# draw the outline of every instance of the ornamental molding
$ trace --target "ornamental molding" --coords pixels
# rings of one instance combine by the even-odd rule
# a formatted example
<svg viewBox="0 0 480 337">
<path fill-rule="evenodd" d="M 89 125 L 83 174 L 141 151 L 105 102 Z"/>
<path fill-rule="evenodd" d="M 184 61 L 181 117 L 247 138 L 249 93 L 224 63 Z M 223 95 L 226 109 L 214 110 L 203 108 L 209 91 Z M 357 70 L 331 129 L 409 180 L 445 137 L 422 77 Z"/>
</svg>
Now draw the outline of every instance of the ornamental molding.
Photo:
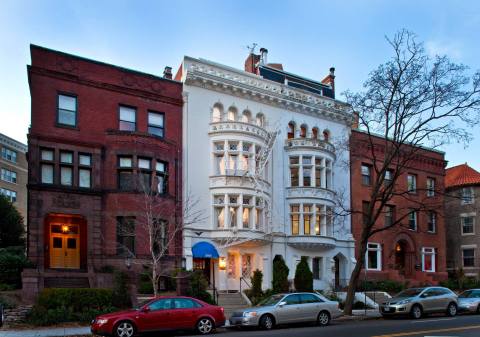
<svg viewBox="0 0 480 337">
<path fill-rule="evenodd" d="M 238 188 L 244 190 L 246 189 L 254 192 L 259 190 L 263 192 L 265 195 L 270 196 L 269 189 L 270 191 L 270 184 L 266 181 L 261 179 L 257 179 L 257 187 L 252 179 L 246 175 L 232 175 L 210 176 L 210 189 L 229 188 Z M 232 194 L 234 191 L 232 189 Z"/>
<path fill-rule="evenodd" d="M 262 141 L 265 142 L 268 136 L 268 132 L 264 129 L 258 126 L 248 123 L 241 122 L 237 121 L 221 121 L 219 122 L 214 122 L 210 123 L 210 128 L 209 135 L 213 135 L 221 133 L 239 133 L 251 136 L 258 138 Z"/>
<path fill-rule="evenodd" d="M 326 236 L 310 235 L 292 235 L 287 237 L 287 244 L 291 246 L 299 249 L 310 250 L 319 250 L 323 249 L 328 250 L 335 248 L 337 244 L 335 238 Z"/>
<path fill-rule="evenodd" d="M 291 139 L 285 139 L 285 150 L 288 151 L 298 149 L 306 149 L 319 151 L 318 150 L 324 151 L 330 153 L 335 159 L 335 146 L 330 143 L 319 139 L 305 138 L 295 138 Z"/>
<path fill-rule="evenodd" d="M 334 191 L 322 188 L 312 187 L 287 187 L 287 199 L 319 199 L 331 202 L 331 206 L 334 206 L 335 195 Z"/>
<path fill-rule="evenodd" d="M 351 125 L 353 118 L 351 107 L 347 104 L 340 101 L 306 91 L 301 89 L 293 88 L 283 84 L 264 79 L 260 76 L 248 73 L 208 61 L 185 57 L 184 67 L 185 67 L 184 83 L 190 85 L 225 93 L 256 101 L 295 112 L 299 112 L 321 118 L 348 125 Z"/>
</svg>

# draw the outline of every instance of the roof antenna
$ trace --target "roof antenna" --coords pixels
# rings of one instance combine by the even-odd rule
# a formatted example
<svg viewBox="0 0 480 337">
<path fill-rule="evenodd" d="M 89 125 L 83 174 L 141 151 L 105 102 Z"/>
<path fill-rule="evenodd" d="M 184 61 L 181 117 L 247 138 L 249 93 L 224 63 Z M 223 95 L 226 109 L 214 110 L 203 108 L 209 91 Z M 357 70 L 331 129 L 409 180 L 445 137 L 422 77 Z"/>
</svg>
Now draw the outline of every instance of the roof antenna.
<svg viewBox="0 0 480 337">
<path fill-rule="evenodd" d="M 252 43 L 251 45 L 247 45 L 246 47 L 250 52 L 250 54 L 254 54 L 255 52 L 256 47 L 257 49 L 258 44 L 256 43 Z"/>
</svg>

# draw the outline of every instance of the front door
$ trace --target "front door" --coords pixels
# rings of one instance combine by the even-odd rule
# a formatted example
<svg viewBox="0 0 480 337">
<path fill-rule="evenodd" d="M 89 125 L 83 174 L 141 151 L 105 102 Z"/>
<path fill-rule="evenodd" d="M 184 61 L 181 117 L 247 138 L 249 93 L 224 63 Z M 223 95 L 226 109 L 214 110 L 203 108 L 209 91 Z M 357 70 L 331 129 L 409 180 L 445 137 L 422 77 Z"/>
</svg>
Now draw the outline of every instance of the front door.
<svg viewBox="0 0 480 337">
<path fill-rule="evenodd" d="M 194 258 L 193 261 L 193 269 L 202 271 L 203 274 L 209 285 L 210 287 L 211 285 L 211 277 L 210 279 L 211 271 L 211 259 L 209 258 Z"/>
<path fill-rule="evenodd" d="M 68 224 L 51 224 L 50 231 L 50 268 L 71 269 L 80 269 L 80 238 L 78 225 Z"/>
</svg>

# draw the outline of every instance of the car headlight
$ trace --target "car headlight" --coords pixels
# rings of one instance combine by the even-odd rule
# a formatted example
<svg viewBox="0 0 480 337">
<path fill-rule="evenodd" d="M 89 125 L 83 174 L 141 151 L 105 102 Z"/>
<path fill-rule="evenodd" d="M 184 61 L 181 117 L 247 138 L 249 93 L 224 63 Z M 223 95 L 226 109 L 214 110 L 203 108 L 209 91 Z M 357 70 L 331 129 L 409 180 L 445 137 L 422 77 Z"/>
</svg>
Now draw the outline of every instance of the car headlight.
<svg viewBox="0 0 480 337">
<path fill-rule="evenodd" d="M 411 302 L 411 299 L 407 299 L 397 302 L 398 305 L 403 305 Z"/>
<path fill-rule="evenodd" d="M 255 317 L 257 316 L 257 312 L 253 311 L 249 312 L 245 312 L 243 313 L 243 317 Z"/>
<path fill-rule="evenodd" d="M 105 318 L 101 318 L 97 320 L 97 323 L 100 325 L 106 324 L 108 321 L 109 320 Z"/>
</svg>

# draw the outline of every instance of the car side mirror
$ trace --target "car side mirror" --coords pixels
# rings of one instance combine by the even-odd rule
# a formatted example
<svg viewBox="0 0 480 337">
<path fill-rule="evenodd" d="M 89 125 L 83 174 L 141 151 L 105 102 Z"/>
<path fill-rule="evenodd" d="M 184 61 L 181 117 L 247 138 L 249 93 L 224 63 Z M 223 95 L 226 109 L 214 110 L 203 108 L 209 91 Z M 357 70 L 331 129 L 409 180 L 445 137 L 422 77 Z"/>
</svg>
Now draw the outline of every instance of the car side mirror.
<svg viewBox="0 0 480 337">
<path fill-rule="evenodd" d="M 141 312 L 146 313 L 150 312 L 152 310 L 147 306 L 143 307 L 143 309 L 142 307 Z"/>
<path fill-rule="evenodd" d="M 278 304 L 279 307 L 282 307 L 286 305 L 287 303 L 284 301 L 280 302 Z"/>
</svg>

